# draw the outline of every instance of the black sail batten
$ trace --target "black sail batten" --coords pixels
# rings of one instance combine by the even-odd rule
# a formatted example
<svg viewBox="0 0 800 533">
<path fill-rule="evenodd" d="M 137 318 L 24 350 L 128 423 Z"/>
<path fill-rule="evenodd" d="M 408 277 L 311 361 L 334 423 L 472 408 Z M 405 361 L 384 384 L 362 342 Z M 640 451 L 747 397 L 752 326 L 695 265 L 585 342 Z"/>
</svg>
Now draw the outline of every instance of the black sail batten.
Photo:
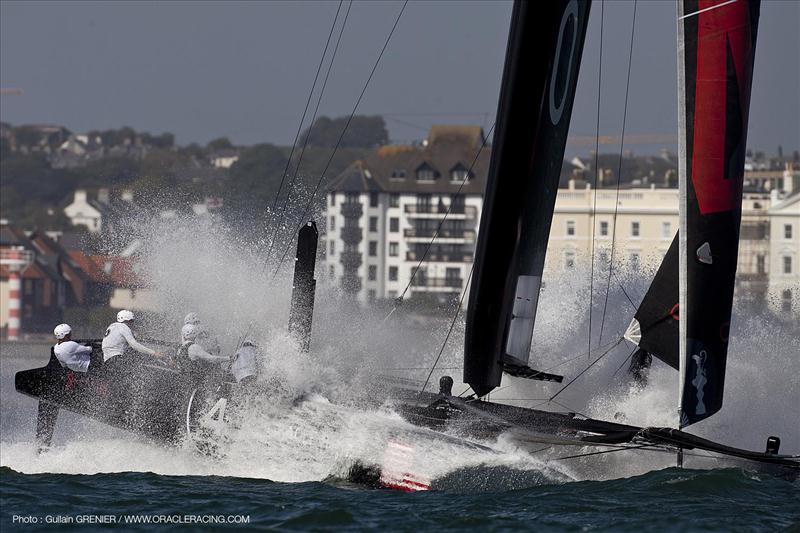
<svg viewBox="0 0 800 533">
<path fill-rule="evenodd" d="M 678 239 L 676 234 L 648 290 L 639 306 L 625 335 L 626 339 L 638 345 L 640 349 L 677 370 L 679 366 L 679 321 L 678 252 Z M 632 365 L 631 371 L 636 371 L 636 365 Z"/>
<path fill-rule="evenodd" d="M 516 0 L 513 9 L 490 166 L 484 198 L 466 326 L 464 380 L 481 397 L 500 384 L 504 359 L 523 367 L 527 365 L 545 256 L 590 9 L 590 1 L 567 0 L 530 2 Z"/>
<path fill-rule="evenodd" d="M 730 322 L 737 262 L 747 124 L 760 2 L 756 0 L 720 4 L 707 0 L 681 0 L 679 23 L 679 91 L 681 95 L 680 139 L 681 221 L 682 240 L 679 251 L 679 285 L 680 307 L 681 427 L 710 417 L 722 407 Z"/>
</svg>

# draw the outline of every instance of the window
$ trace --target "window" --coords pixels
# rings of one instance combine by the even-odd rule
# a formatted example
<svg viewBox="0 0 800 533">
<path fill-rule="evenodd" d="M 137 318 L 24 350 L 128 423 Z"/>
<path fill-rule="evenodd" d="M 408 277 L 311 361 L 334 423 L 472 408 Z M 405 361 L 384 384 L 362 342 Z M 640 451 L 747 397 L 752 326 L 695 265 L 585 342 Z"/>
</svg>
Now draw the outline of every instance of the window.
<svg viewBox="0 0 800 533">
<path fill-rule="evenodd" d="M 389 231 L 392 232 L 398 232 L 399 230 L 399 218 L 395 217 L 391 217 L 389 223 L 390 221 L 390 226 Z"/>
<path fill-rule="evenodd" d="M 791 274 L 792 272 L 792 257 L 790 256 L 783 256 L 783 273 L 786 274 Z"/>
<path fill-rule="evenodd" d="M 390 266 L 388 270 L 388 277 L 389 281 L 397 281 L 398 279 L 398 267 L 394 266 Z"/>
<path fill-rule="evenodd" d="M 604 250 L 599 252 L 598 257 L 598 264 L 601 269 L 604 269 L 608 267 L 609 263 L 609 258 L 608 254 L 609 253 Z"/>
<path fill-rule="evenodd" d="M 329 270 L 329 277 L 332 281 L 335 277 L 335 265 L 330 265 Z"/>
<path fill-rule="evenodd" d="M 787 313 L 791 312 L 792 304 L 792 293 L 790 289 L 786 289 L 782 291 L 781 306 L 783 312 Z"/>
<path fill-rule="evenodd" d="M 391 173 L 390 178 L 395 179 L 404 179 L 406 176 L 406 171 L 403 169 L 393 169 Z"/>
<path fill-rule="evenodd" d="M 435 170 L 426 163 L 424 163 L 418 167 L 416 171 L 417 180 L 422 181 L 433 181 L 436 176 Z"/>
<path fill-rule="evenodd" d="M 567 221 L 566 222 L 566 235 L 570 237 L 575 236 L 575 221 L 573 220 L 569 220 Z"/>
<path fill-rule="evenodd" d="M 451 181 L 460 183 L 466 181 L 470 177 L 472 177 L 468 175 L 468 169 L 460 163 L 459 163 L 450 170 L 450 175 Z"/>
<path fill-rule="evenodd" d="M 421 194 L 416 197 L 418 207 L 424 208 L 420 210 L 424 213 L 424 209 L 430 208 L 432 198 L 430 194 Z"/>
<path fill-rule="evenodd" d="M 445 277 L 447 287 L 461 287 L 460 268 L 446 268 Z"/>
<path fill-rule="evenodd" d="M 329 230 L 331 231 L 335 231 L 336 227 L 336 220 L 335 216 L 331 216 L 330 219 Z"/>
<path fill-rule="evenodd" d="M 336 204 L 336 200 L 335 193 L 332 193 L 330 196 L 330 204 L 331 206 L 335 206 Z"/>
<path fill-rule="evenodd" d="M 766 272 L 765 256 L 763 255 L 757 255 L 756 260 L 756 270 L 758 274 L 765 274 Z"/>
<path fill-rule="evenodd" d="M 609 225 L 607 221 L 600 221 L 599 226 L 600 237 L 601 236 L 608 236 Z"/>
<path fill-rule="evenodd" d="M 574 251 L 569 250 L 564 252 L 564 266 L 565 270 L 572 270 L 575 266 L 575 255 Z"/>
<path fill-rule="evenodd" d="M 792 230 L 793 228 L 791 224 L 785 224 L 784 227 L 784 238 L 788 240 L 793 238 L 792 237 Z"/>
<path fill-rule="evenodd" d="M 397 298 L 398 294 L 398 292 L 396 291 L 388 291 L 388 297 L 392 299 Z"/>
<path fill-rule="evenodd" d="M 631 224 L 631 237 L 637 238 L 640 237 L 640 222 L 634 220 Z"/>
<path fill-rule="evenodd" d="M 370 241 L 368 245 L 368 255 L 372 257 L 378 256 L 377 255 L 377 241 Z"/>
<path fill-rule="evenodd" d="M 330 255 L 334 255 L 335 253 L 335 240 L 331 240 L 330 242 L 329 240 L 329 253 Z"/>
<path fill-rule="evenodd" d="M 398 256 L 399 254 L 399 246 L 397 242 L 390 242 L 389 245 L 389 256 L 394 257 Z"/>
<path fill-rule="evenodd" d="M 392 193 L 389 197 L 389 207 L 399 207 L 399 205 L 400 195 L 396 193 Z"/>
<path fill-rule="evenodd" d="M 369 289 L 368 292 L 368 298 L 370 303 L 374 302 L 376 298 L 376 290 L 374 289 Z"/>
<path fill-rule="evenodd" d="M 670 239 L 672 236 L 671 222 L 662 222 L 662 239 Z"/>
<path fill-rule="evenodd" d="M 377 278 L 377 266 L 375 265 L 370 265 L 368 268 L 368 280 L 371 281 L 375 281 Z"/>
<path fill-rule="evenodd" d="M 631 270 L 635 272 L 639 271 L 640 267 L 640 254 L 635 252 L 630 254 L 630 266 Z"/>
<path fill-rule="evenodd" d="M 377 232 L 378 230 L 378 217 L 372 216 L 373 217 L 369 217 L 369 231 L 372 232 Z"/>
<path fill-rule="evenodd" d="M 370 207 L 378 207 L 379 196 L 377 192 L 374 192 L 370 193 Z"/>
</svg>

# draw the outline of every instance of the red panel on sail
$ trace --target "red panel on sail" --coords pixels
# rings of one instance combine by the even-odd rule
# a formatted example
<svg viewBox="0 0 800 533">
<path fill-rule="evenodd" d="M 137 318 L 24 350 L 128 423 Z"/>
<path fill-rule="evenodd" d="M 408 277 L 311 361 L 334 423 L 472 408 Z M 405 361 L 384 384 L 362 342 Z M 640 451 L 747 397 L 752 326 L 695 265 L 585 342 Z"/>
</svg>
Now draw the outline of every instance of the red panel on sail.
<svg viewBox="0 0 800 533">
<path fill-rule="evenodd" d="M 741 165 L 733 164 L 730 159 L 744 153 L 749 99 L 749 84 L 752 59 L 750 27 L 747 2 L 735 2 L 716 8 L 720 0 L 699 0 L 696 82 L 694 128 L 694 140 L 691 174 L 701 213 L 706 214 L 740 208 L 743 170 Z"/>
</svg>

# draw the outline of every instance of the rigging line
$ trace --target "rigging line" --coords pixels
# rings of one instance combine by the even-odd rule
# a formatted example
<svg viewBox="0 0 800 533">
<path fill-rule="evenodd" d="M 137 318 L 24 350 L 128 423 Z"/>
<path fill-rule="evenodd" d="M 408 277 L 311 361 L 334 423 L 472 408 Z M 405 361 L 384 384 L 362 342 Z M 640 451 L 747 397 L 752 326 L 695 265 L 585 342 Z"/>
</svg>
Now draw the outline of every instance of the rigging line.
<svg viewBox="0 0 800 533">
<path fill-rule="evenodd" d="M 403 300 L 405 295 L 412 284 L 415 277 L 431 248 L 438 236 L 453 207 L 452 199 L 445 213 L 431 239 L 428 243 L 422 256 L 415 267 L 407 284 L 399 297 L 395 300 L 395 304 L 383 321 L 384 323 L 394 313 L 398 306 Z M 460 196 L 464 186 L 469 179 L 481 153 L 485 147 L 493 131 L 495 125 L 493 124 L 483 139 L 483 140 L 460 185 L 454 196 Z M 473 267 L 474 265 L 474 256 L 473 258 Z M 470 277 L 472 272 L 471 268 Z"/>
<path fill-rule="evenodd" d="M 608 279 L 606 293 L 604 301 L 599 342 L 601 342 L 603 334 L 609 294 L 611 278 L 613 274 L 616 226 L 617 220 L 622 167 L 622 160 L 625 136 L 625 129 L 626 123 L 632 59 L 634 45 L 635 27 L 637 0 L 634 0 L 628 65 L 625 96 L 623 112 L 623 118 L 621 135 L 617 177 L 616 196 L 612 221 L 612 232 L 611 249 Z"/>
<path fill-rule="evenodd" d="M 300 222 L 296 232 L 301 228 L 319 189 L 348 128 L 358 108 L 384 54 L 409 1 L 405 0 L 399 12 L 367 79 L 348 119 L 338 138 L 322 172 L 305 208 L 300 218 Z M 273 280 L 276 276 L 285 260 L 292 243 L 291 239 L 287 244 L 276 268 L 273 274 Z"/>
<path fill-rule="evenodd" d="M 627 299 L 633 307 L 634 313 L 638 310 L 638 308 L 626 291 L 622 283 L 616 275 L 615 273 L 614 276 L 616 280 L 618 285 Z M 641 299 L 639 299 L 640 301 L 641 303 Z"/>
<path fill-rule="evenodd" d="M 424 391 L 428 384 L 437 364 L 441 357 L 445 349 L 453 330 L 463 304 L 464 298 L 468 290 L 474 267 L 474 261 L 466 281 L 465 286 L 460 299 L 449 328 L 441 348 L 437 356 L 422 388 L 421 391 Z"/>
<path fill-rule="evenodd" d="M 292 178 L 289 184 L 287 194 L 283 204 L 279 219 L 275 225 L 275 229 L 270 248 L 267 253 L 268 257 L 272 250 L 272 246 L 277 238 L 281 222 L 284 220 L 290 197 L 297 179 L 303 158 L 310 139 L 313 127 L 332 69 L 353 3 L 351 0 L 348 5 L 337 39 L 326 73 L 310 122 L 309 128 L 304 140 Z"/>
<path fill-rule="evenodd" d="M 634 346 L 634 347 L 629 354 L 623 361 L 622 363 L 616 370 L 612 376 L 612 378 L 617 375 L 617 374 L 623 367 L 631 358 L 632 356 L 638 348 L 638 346 Z"/>
<path fill-rule="evenodd" d="M 682 16 L 677 19 L 680 20 L 690 17 L 698 15 L 701 13 L 719 8 L 729 4 L 734 3 L 739 0 L 728 0 L 728 1 L 699 10 Z"/>
<path fill-rule="evenodd" d="M 618 345 L 624 340 L 621 338 L 610 347 L 571 380 L 558 391 L 550 397 L 550 402 L 585 373 L 609 353 Z"/>
<path fill-rule="evenodd" d="M 344 0 L 340 0 L 319 64 L 305 106 L 287 161 L 275 198 L 272 207 L 273 212 L 277 206 L 278 200 L 291 164 L 292 157 L 305 119 L 324 61 L 338 18 L 342 5 Z M 271 251 L 273 246 L 273 241 L 270 244 L 268 255 Z"/>
<path fill-rule="evenodd" d="M 651 444 L 645 444 L 643 445 L 633 446 L 629 446 L 607 450 L 586 453 L 560 457 L 552 459 L 553 461 L 559 460 L 563 460 L 582 457 L 604 454 L 625 451 L 647 448 L 651 448 L 655 446 Z"/>
<path fill-rule="evenodd" d="M 600 114 L 601 98 L 602 64 L 603 33 L 604 23 L 604 1 L 601 0 L 600 40 L 599 51 L 598 84 L 597 95 L 596 138 L 595 161 L 594 172 L 595 176 L 594 181 L 594 197 L 592 211 L 592 235 L 590 257 L 590 285 L 588 314 L 589 316 L 587 358 L 591 356 L 592 335 L 593 301 L 594 256 L 595 248 L 597 191 L 597 183 L 598 179 L 597 175 L 599 163 L 599 142 Z"/>
<path fill-rule="evenodd" d="M 542 370 L 541 372 L 548 372 L 563 365 L 576 360 L 585 357 L 582 353 L 576 356 L 575 356 L 556 364 Z M 600 350 L 609 346 L 618 341 L 613 340 L 604 345 L 596 347 L 595 350 Z M 565 353 L 560 355 L 566 355 Z"/>
</svg>

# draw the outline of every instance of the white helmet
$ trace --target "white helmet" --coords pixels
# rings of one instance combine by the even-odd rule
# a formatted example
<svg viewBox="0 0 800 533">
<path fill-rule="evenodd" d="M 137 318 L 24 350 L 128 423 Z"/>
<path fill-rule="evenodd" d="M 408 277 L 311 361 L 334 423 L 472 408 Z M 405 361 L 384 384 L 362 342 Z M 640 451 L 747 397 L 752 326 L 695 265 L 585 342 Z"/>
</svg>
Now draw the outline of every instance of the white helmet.
<svg viewBox="0 0 800 533">
<path fill-rule="evenodd" d="M 184 324 L 189 324 L 196 325 L 200 323 L 200 320 L 198 314 L 194 312 L 190 312 L 185 316 L 184 320 Z"/>
<path fill-rule="evenodd" d="M 195 340 L 200 332 L 200 328 L 196 325 L 192 324 L 185 324 L 181 330 L 181 335 L 184 342 L 191 341 Z"/>
<path fill-rule="evenodd" d="M 117 313 L 117 322 L 125 322 L 134 320 L 134 315 L 131 311 L 127 310 L 122 310 Z"/>
<path fill-rule="evenodd" d="M 60 340 L 71 334 L 72 330 L 70 325 L 63 323 L 56 326 L 54 330 L 54 334 L 56 338 Z"/>
</svg>

